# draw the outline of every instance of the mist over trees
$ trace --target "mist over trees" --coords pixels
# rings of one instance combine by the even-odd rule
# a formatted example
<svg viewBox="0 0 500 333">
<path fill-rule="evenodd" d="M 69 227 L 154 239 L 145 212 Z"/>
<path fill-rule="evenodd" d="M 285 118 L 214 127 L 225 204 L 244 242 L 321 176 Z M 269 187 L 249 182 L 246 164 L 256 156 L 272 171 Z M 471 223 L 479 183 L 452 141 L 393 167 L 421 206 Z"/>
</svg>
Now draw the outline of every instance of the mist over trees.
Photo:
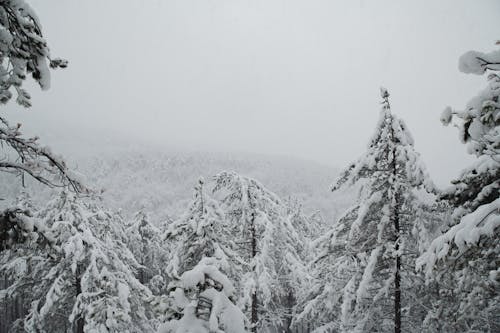
<svg viewBox="0 0 500 333">
<path fill-rule="evenodd" d="M 487 86 L 460 110 L 447 107 L 441 115 L 442 124 L 456 126 L 468 153 L 477 157 L 444 189 L 436 188 L 416 148 L 408 125 L 391 110 L 389 90 L 381 88 L 381 112 L 372 137 L 368 139 L 365 152 L 336 176 L 332 170 L 332 192 L 343 193 L 350 206 L 331 223 L 293 194 L 282 198 L 256 179 L 227 169 L 193 183 L 192 197 L 182 199 L 182 214 L 154 214 L 145 206 L 131 214 L 108 207 L 99 188 L 90 188 L 56 153 L 20 133 L 21 124 L 12 125 L 0 115 L 0 171 L 16 176 L 22 186 L 29 186 L 26 176 L 52 190 L 36 200 L 25 190 L 15 197 L 6 198 L 8 207 L 0 211 L 0 332 L 159 332 L 163 333 L 246 332 L 500 332 L 500 244 L 498 234 L 500 223 L 500 49 L 487 53 L 468 51 L 458 60 L 461 72 L 486 76 Z M 37 15 L 24 0 L 0 0 L 0 103 L 9 103 L 16 95 L 16 102 L 25 107 L 31 107 L 30 94 L 22 87 L 29 74 L 44 90 L 50 88 L 50 70 L 68 67 L 68 61 L 51 57 Z M 292 174 L 287 181 L 297 181 Z"/>
</svg>

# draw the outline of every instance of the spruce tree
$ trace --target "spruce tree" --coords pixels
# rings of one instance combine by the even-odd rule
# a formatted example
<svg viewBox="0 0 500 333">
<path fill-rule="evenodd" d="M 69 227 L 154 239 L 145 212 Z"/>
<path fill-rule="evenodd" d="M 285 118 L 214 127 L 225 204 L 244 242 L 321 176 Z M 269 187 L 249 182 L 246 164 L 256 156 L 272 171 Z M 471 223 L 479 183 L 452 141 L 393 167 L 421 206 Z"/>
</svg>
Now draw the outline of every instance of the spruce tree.
<svg viewBox="0 0 500 333">
<path fill-rule="evenodd" d="M 167 252 L 166 247 L 161 244 L 161 235 L 160 230 L 151 223 L 148 214 L 141 210 L 135 214 L 132 221 L 126 229 L 126 233 L 128 241 L 128 246 L 141 267 L 139 268 L 137 277 L 142 284 L 148 284 L 153 277 L 163 280 L 161 273 L 163 264 L 167 259 Z"/>
<path fill-rule="evenodd" d="M 168 288 L 171 292 L 170 300 L 167 300 L 171 307 L 167 316 L 167 322 L 160 327 L 160 332 L 216 332 L 241 333 L 245 332 L 245 318 L 243 314 L 235 304 L 236 291 L 228 276 L 236 276 L 234 261 L 238 260 L 226 245 L 227 241 L 224 225 L 224 217 L 216 201 L 208 197 L 204 192 L 204 182 L 201 178 L 195 188 L 194 195 L 186 213 L 167 230 L 167 240 L 174 243 L 167 271 L 171 281 Z"/>
<path fill-rule="evenodd" d="M 152 293 L 134 278 L 134 270 L 139 266 L 126 246 L 126 239 L 121 220 L 116 220 L 113 214 L 103 210 L 94 202 L 78 198 L 64 190 L 60 195 L 49 203 L 46 208 L 39 212 L 25 224 L 30 223 L 25 229 L 30 231 L 30 238 L 25 240 L 24 255 L 13 256 L 3 266 L 9 275 L 17 278 L 3 293 L 17 295 L 31 285 L 33 292 L 33 301 L 22 324 L 24 332 L 64 332 L 70 329 L 78 333 L 86 331 L 113 332 L 139 332 L 152 329 L 149 323 L 151 314 L 147 306 Z M 21 273 L 19 267 L 24 267 Z"/>
<path fill-rule="evenodd" d="M 401 332 L 418 331 L 423 311 L 414 292 L 420 279 L 414 267 L 414 262 L 417 257 L 420 239 L 418 230 L 423 228 L 418 212 L 423 209 L 422 196 L 433 197 L 434 186 L 430 180 L 418 153 L 414 150 L 412 138 L 404 122 L 391 113 L 388 90 L 381 89 L 382 109 L 376 129 L 365 154 L 343 171 L 333 187 L 334 192 L 346 186 L 361 186 L 357 202 L 343 214 L 332 229 L 316 241 L 316 256 L 312 265 L 314 279 L 310 291 L 303 296 L 302 312 L 297 319 L 313 321 L 323 329 L 330 329 L 346 332 L 367 332 L 388 331 Z"/>
<path fill-rule="evenodd" d="M 301 257 L 301 250 L 304 246 L 299 235 L 287 214 L 287 208 L 276 195 L 268 190 L 256 180 L 230 172 L 223 172 L 216 175 L 214 191 L 221 199 L 221 206 L 228 224 L 227 228 L 231 236 L 229 246 L 241 257 L 240 269 L 243 273 L 237 282 L 237 288 L 241 294 L 241 307 L 246 310 L 251 322 L 253 332 L 262 329 L 288 329 L 290 318 L 290 313 L 298 286 L 297 282 L 301 277 L 304 270 Z"/>
<path fill-rule="evenodd" d="M 482 75 L 488 73 L 488 86 L 468 102 L 464 110 L 454 110 L 447 106 L 440 119 L 446 126 L 452 122 L 459 128 L 459 139 L 466 144 L 468 153 L 475 155 L 477 159 L 472 165 L 464 169 L 440 197 L 455 207 L 450 223 L 449 229 L 433 241 L 424 255 L 420 257 L 418 263 L 425 271 L 429 284 L 439 284 L 439 291 L 442 296 L 440 301 L 435 303 L 429 312 L 427 321 L 435 331 L 445 331 L 466 332 L 470 331 L 495 332 L 500 331 L 500 299 L 498 291 L 500 287 L 500 243 L 498 235 L 500 223 L 500 80 L 498 73 L 500 69 L 500 49 L 489 53 L 470 51 L 464 54 L 459 61 L 459 68 L 462 72 Z"/>
</svg>

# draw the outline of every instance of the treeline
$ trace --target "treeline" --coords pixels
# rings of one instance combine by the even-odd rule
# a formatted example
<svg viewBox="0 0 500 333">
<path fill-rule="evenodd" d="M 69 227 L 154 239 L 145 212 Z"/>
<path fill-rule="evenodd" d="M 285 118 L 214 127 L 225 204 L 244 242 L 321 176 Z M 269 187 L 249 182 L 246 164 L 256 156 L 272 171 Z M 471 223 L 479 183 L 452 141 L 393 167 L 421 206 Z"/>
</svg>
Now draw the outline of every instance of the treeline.
<svg viewBox="0 0 500 333">
<path fill-rule="evenodd" d="M 2 214 L 2 223 L 8 222 L 11 227 L 2 234 L 0 262 L 2 281 L 0 318 L 3 332 L 25 331 L 30 332 L 103 332 L 110 331 L 153 332 L 163 323 L 162 331 L 177 331 L 179 325 L 194 325 L 196 317 L 201 328 L 217 328 L 225 331 L 290 330 L 297 292 L 304 283 L 306 258 L 310 241 L 322 227 L 303 213 L 299 204 L 294 200 L 283 201 L 254 180 L 231 172 L 222 172 L 210 182 L 210 192 L 201 178 L 195 187 L 192 201 L 183 216 L 175 222 L 154 226 L 145 212 L 140 211 L 128 222 L 118 213 L 105 210 L 96 196 L 81 197 L 64 190 L 43 208 L 36 208 L 25 194 L 19 198 L 16 207 Z"/>
</svg>

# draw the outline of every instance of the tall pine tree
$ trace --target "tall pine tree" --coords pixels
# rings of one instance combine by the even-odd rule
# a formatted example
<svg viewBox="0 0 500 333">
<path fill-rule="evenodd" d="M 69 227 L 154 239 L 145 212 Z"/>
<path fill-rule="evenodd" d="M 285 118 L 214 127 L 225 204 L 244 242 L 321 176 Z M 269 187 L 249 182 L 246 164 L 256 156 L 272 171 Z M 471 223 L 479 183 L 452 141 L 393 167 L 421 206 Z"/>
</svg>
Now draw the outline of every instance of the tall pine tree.
<svg viewBox="0 0 500 333">
<path fill-rule="evenodd" d="M 423 311 L 414 292 L 420 279 L 414 267 L 414 262 L 418 252 L 423 219 L 419 218 L 421 209 L 431 209 L 422 202 L 427 197 L 432 203 L 434 187 L 413 145 L 413 140 L 404 122 L 391 113 L 387 90 L 381 88 L 382 109 L 375 133 L 362 157 L 342 172 L 333 188 L 334 192 L 345 186 L 360 185 L 359 199 L 338 221 L 333 229 L 316 241 L 317 254 L 312 266 L 314 279 L 308 293 L 303 294 L 302 311 L 296 322 L 307 320 L 315 322 L 319 329 L 330 329 L 346 332 L 375 332 L 392 330 L 396 333 L 414 331 L 418 333 Z"/>
</svg>

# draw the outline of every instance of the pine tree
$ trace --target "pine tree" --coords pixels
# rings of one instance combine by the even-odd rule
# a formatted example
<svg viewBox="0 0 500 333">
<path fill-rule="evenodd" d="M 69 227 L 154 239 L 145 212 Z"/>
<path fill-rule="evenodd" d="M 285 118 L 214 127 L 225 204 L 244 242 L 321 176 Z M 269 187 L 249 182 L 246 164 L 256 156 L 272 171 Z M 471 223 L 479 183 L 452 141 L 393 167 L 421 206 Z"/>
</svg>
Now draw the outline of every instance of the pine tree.
<svg viewBox="0 0 500 333">
<path fill-rule="evenodd" d="M 240 333 L 245 332 L 245 316 L 234 303 L 235 290 L 228 276 L 236 276 L 234 260 L 238 260 L 226 245 L 223 213 L 219 208 L 217 202 L 206 195 L 203 190 L 204 182 L 201 178 L 195 188 L 193 199 L 183 217 L 170 226 L 166 235 L 167 239 L 175 243 L 167 269 L 171 282 L 168 287 L 172 296 L 170 302 L 172 308 L 167 316 L 168 322 L 160 327 L 160 332 L 213 332 L 218 331 L 234 333 Z"/>
<path fill-rule="evenodd" d="M 50 87 L 50 73 L 49 68 L 64 68 L 68 65 L 66 60 L 51 58 L 49 48 L 42 34 L 40 21 L 34 10 L 23 0 L 2 0 L 0 3 L 0 24 L 1 28 L 0 39 L 0 51 L 1 56 L 0 69 L 0 103 L 5 104 L 13 97 L 11 91 L 13 87 L 17 93 L 17 103 L 23 106 L 27 107 L 31 106 L 30 97 L 29 93 L 21 87 L 28 74 L 31 74 L 33 78 L 40 86 L 44 91 Z"/>
<path fill-rule="evenodd" d="M 255 180 L 232 172 L 223 172 L 215 176 L 215 186 L 213 191 L 221 197 L 221 207 L 228 222 L 228 230 L 231 236 L 230 246 L 243 260 L 240 270 L 244 273 L 237 281 L 237 288 L 241 293 L 241 307 L 246 310 L 250 318 L 253 333 L 260 329 L 288 329 L 291 304 L 295 302 L 291 297 L 295 298 L 298 275 L 303 271 L 300 253 L 304 246 L 298 234 L 287 215 L 287 208 L 276 195 L 268 190 Z"/>
<path fill-rule="evenodd" d="M 298 200 L 289 199 L 286 203 L 287 213 L 287 218 L 281 223 L 276 237 L 279 241 L 278 248 L 277 262 L 282 263 L 278 269 L 280 288 L 284 293 L 281 297 L 280 301 L 283 314 L 281 314 L 282 322 L 282 327 L 285 332 L 291 332 L 293 329 L 294 318 L 296 315 L 299 299 L 304 292 L 304 286 L 309 285 L 310 277 L 305 263 L 311 261 L 311 242 L 320 234 L 320 230 L 324 227 L 324 222 L 319 212 L 314 213 L 313 216 L 308 216 L 303 212 L 302 205 Z"/>
<path fill-rule="evenodd" d="M 481 75 L 488 72 L 488 86 L 468 102 L 465 110 L 452 110 L 449 106 L 445 109 L 440 120 L 446 125 L 454 121 L 459 130 L 460 140 L 466 144 L 468 152 L 476 156 L 477 160 L 462 172 L 442 194 L 442 198 L 455 207 L 449 229 L 431 243 L 427 252 L 419 258 L 418 265 L 425 270 L 429 283 L 439 284 L 439 291 L 442 296 L 441 301 L 435 303 L 428 315 L 428 322 L 437 331 L 445 331 L 466 332 L 470 331 L 495 332 L 500 331 L 500 299 L 498 291 L 500 287 L 500 277 L 498 269 L 500 265 L 500 243 L 498 235 L 500 223 L 500 100 L 500 78 L 498 74 L 500 70 L 500 50 L 486 54 L 474 51 L 467 52 L 459 59 L 459 67 L 462 72 Z"/>
<path fill-rule="evenodd" d="M 37 210 L 31 201 L 30 197 L 26 192 L 22 192 L 13 207 L 4 211 L 0 215 L 0 323 L 0 332 L 16 332 L 22 330 L 22 319 L 26 316 L 29 305 L 34 299 L 32 294 L 28 288 L 25 288 L 16 293 L 12 292 L 11 285 L 30 268 L 26 264 L 26 259 L 34 253 L 29 244 L 35 240 L 37 236 L 36 231 L 37 228 L 31 219 L 33 215 Z"/>
<path fill-rule="evenodd" d="M 414 292 L 420 278 L 413 267 L 420 243 L 418 231 L 423 229 L 423 220 L 417 217 L 425 205 L 421 201 L 422 196 L 433 197 L 434 186 L 430 180 L 417 152 L 413 149 L 413 140 L 404 122 L 391 113 L 387 90 L 381 89 L 383 108 L 374 134 L 364 155 L 342 172 L 332 190 L 337 191 L 347 185 L 361 185 L 358 201 L 343 214 L 332 229 L 316 241 L 316 257 L 312 263 L 313 277 L 310 292 L 303 296 L 302 312 L 296 321 L 307 320 L 315 322 L 319 329 L 331 329 L 346 332 L 364 332 L 387 331 L 403 332 L 418 331 L 423 312 Z"/>
<path fill-rule="evenodd" d="M 3 266 L 9 275 L 16 278 L 14 283 L 2 292 L 16 296 L 28 286 L 32 286 L 32 304 L 23 322 L 23 330 L 29 332 L 64 332 L 71 328 L 76 332 L 90 331 L 109 332 L 140 332 L 151 329 L 149 322 L 148 298 L 152 297 L 151 292 L 134 278 L 134 270 L 138 265 L 125 244 L 125 235 L 121 224 L 109 213 L 100 209 L 98 205 L 76 198 L 72 193 L 62 192 L 60 196 L 52 201 L 30 221 L 31 236 L 24 252 L 11 258 Z M 20 273 L 19 267 L 24 268 Z"/>
<path fill-rule="evenodd" d="M 167 250 L 161 243 L 161 234 L 159 229 L 150 222 L 148 214 L 147 214 L 142 210 L 136 213 L 130 225 L 127 227 L 126 232 L 128 240 L 128 246 L 136 259 L 141 266 L 138 271 L 138 279 L 143 284 L 149 283 L 152 278 L 156 276 L 162 280 L 161 272 L 163 263 L 167 260 Z"/>
<path fill-rule="evenodd" d="M 42 34 L 40 22 L 34 10 L 23 0 L 1 0 L 0 6 L 0 104 L 6 104 L 12 99 L 14 90 L 17 95 L 16 102 L 25 107 L 31 107 L 31 96 L 22 86 L 29 73 L 44 91 L 50 87 L 50 69 L 64 68 L 68 65 L 66 60 L 51 58 L 48 46 Z M 51 186 L 64 186 L 68 185 L 76 191 L 82 191 L 84 188 L 76 175 L 67 169 L 65 162 L 48 148 L 40 145 L 37 137 L 25 138 L 20 131 L 21 124 L 11 125 L 6 118 L 0 116 L 0 144 L 4 154 L 0 162 L 0 172 L 14 173 L 23 177 L 26 173 L 43 184 Z"/>
</svg>

